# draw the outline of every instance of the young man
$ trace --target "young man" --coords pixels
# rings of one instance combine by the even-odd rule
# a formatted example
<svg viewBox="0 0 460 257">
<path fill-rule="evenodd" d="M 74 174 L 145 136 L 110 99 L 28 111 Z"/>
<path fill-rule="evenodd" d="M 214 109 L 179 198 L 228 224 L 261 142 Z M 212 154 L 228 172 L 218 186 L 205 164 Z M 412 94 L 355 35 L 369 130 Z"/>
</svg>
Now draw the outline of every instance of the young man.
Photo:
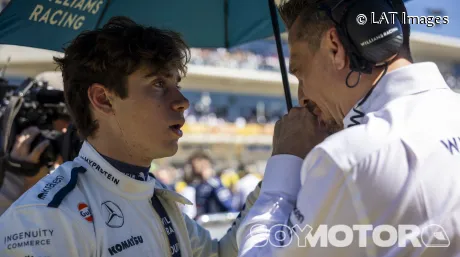
<svg viewBox="0 0 460 257">
<path fill-rule="evenodd" d="M 94 256 L 237 256 L 235 235 L 239 222 L 219 242 L 210 238 L 210 233 L 181 213 L 178 204 L 190 204 L 186 199 L 173 191 L 168 190 L 148 173 L 151 160 L 174 155 L 178 149 L 178 142 L 182 135 L 181 127 L 184 123 L 184 112 L 189 106 L 188 100 L 181 94 L 179 83 L 185 73 L 189 55 L 189 48 L 176 33 L 138 25 L 126 18 L 115 17 L 101 29 L 83 32 L 66 48 L 64 58 L 55 58 L 63 73 L 65 98 L 72 117 L 80 135 L 85 141 L 77 158 L 60 166 L 54 173 L 41 180 L 9 208 L 0 218 L 0 256 L 79 256 L 83 257 Z M 258 194 L 258 189 L 248 198 L 247 207 L 251 206 Z"/>
<path fill-rule="evenodd" d="M 373 10 L 378 18 L 384 5 L 388 11 L 406 12 L 402 0 L 378 0 L 332 1 L 292 0 L 281 5 L 280 10 L 289 32 L 290 58 L 290 70 L 299 80 L 299 102 L 306 107 L 293 109 L 275 127 L 273 156 L 268 162 L 259 197 L 240 226 L 237 239 L 241 256 L 249 257 L 258 256 L 351 256 L 389 256 L 433 256 L 453 257 L 460 255 L 460 155 L 458 147 L 460 132 L 460 116 L 451 112 L 460 109 L 460 97 L 448 87 L 436 65 L 432 63 L 412 64 L 409 47 L 409 23 L 404 24 L 395 30 L 396 24 L 380 24 L 391 27 L 382 34 L 380 25 L 370 24 L 366 26 L 356 24 L 358 15 L 366 9 L 369 15 Z M 367 54 L 380 54 L 392 47 L 386 42 L 403 43 L 397 54 L 391 53 L 390 58 L 381 60 L 387 63 L 387 69 L 373 66 L 371 74 L 362 74 L 356 86 L 347 87 L 345 83 L 351 71 L 350 45 L 344 43 L 343 31 L 330 19 L 335 17 L 326 10 L 335 9 L 340 16 L 347 7 L 346 25 L 339 19 L 335 20 L 355 35 L 356 49 L 365 32 L 374 38 L 363 43 L 374 49 Z M 389 41 L 387 31 L 402 31 L 394 41 Z M 325 131 L 318 128 L 318 120 L 329 133 L 337 132 L 323 141 Z M 352 75 L 353 82 L 358 76 Z"/>
</svg>

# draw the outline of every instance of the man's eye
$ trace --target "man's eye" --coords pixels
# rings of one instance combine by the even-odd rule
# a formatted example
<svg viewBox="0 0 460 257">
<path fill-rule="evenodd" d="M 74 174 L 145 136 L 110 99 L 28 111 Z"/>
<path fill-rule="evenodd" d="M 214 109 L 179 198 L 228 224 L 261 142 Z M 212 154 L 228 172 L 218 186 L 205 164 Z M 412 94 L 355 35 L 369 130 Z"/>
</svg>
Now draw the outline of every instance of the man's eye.
<svg viewBox="0 0 460 257">
<path fill-rule="evenodd" d="M 164 88 L 166 84 L 165 82 L 160 80 L 161 81 L 155 81 L 153 84 L 154 86 L 160 88 Z"/>
</svg>

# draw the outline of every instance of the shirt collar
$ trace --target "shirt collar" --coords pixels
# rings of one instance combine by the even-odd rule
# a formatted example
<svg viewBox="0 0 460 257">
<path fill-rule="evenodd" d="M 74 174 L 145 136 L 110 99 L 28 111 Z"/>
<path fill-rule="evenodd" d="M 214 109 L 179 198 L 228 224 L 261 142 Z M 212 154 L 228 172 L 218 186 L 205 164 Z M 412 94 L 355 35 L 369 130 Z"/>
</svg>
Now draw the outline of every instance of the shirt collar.
<svg viewBox="0 0 460 257">
<path fill-rule="evenodd" d="M 123 195 L 128 198 L 148 198 L 152 197 L 154 193 L 162 196 L 167 199 L 184 204 L 193 205 L 190 201 L 181 195 L 168 189 L 152 176 L 149 177 L 148 181 L 142 181 L 131 178 L 116 169 L 108 162 L 93 148 L 86 140 L 83 144 L 78 156 L 74 161 L 86 168 L 89 171 L 94 171 L 92 172 L 87 172 L 92 179 L 114 193 L 119 195 Z"/>
<path fill-rule="evenodd" d="M 101 157 L 102 157 L 113 167 L 127 176 L 137 180 L 144 181 L 148 181 L 149 179 L 149 173 L 150 167 L 143 167 L 126 163 L 119 161 L 99 153 Z"/>
<path fill-rule="evenodd" d="M 87 172 L 93 179 L 101 184 L 108 189 L 119 194 L 128 194 L 132 196 L 152 196 L 155 188 L 156 182 L 155 178 L 151 177 L 148 181 L 141 181 L 130 178 L 115 168 L 108 162 L 86 141 L 83 144 L 78 156 L 75 161 L 84 166 L 89 171 L 95 171 L 93 172 Z"/>
<path fill-rule="evenodd" d="M 440 89 L 450 89 L 443 77 L 436 64 L 431 62 L 423 62 L 409 65 L 392 71 L 387 73 L 376 86 L 368 98 L 363 104 L 359 105 L 362 100 L 362 98 L 344 118 L 344 129 L 352 126 L 361 124 L 362 120 L 366 114 L 380 110 L 385 105 L 391 101 L 404 96 L 407 96 L 431 90 Z"/>
</svg>

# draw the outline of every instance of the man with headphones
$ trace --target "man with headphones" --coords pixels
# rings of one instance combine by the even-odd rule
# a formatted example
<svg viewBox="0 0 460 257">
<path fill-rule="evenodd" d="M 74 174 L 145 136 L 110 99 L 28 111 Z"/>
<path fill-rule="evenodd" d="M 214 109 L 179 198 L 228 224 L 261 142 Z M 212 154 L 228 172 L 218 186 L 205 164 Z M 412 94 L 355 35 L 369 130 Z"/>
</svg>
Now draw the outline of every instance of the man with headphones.
<svg viewBox="0 0 460 257">
<path fill-rule="evenodd" d="M 460 96 L 449 89 L 435 63 L 412 63 L 409 46 L 409 23 L 400 18 L 406 10 L 402 0 L 292 0 L 281 3 L 279 9 L 289 33 L 290 59 L 290 70 L 299 80 L 299 107 L 294 108 L 277 123 L 274 134 L 273 153 L 268 162 L 259 197 L 240 226 L 237 235 L 240 256 L 387 256 L 458 256 L 460 252 L 460 185 L 460 153 L 457 143 L 460 138 L 460 116 L 451 114 L 452 110 L 460 109 Z M 390 17 L 396 11 L 399 19 L 374 22 L 370 17 Z"/>
</svg>

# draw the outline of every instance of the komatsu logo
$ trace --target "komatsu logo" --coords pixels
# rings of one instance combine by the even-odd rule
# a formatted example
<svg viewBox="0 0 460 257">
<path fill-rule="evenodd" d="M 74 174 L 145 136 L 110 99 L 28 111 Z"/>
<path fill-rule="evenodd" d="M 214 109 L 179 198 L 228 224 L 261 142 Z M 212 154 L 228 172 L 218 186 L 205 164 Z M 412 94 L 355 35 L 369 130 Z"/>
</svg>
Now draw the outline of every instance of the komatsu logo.
<svg viewBox="0 0 460 257">
<path fill-rule="evenodd" d="M 109 248 L 108 249 L 111 256 L 112 256 L 119 253 L 123 251 L 139 244 L 143 244 L 144 241 L 143 240 L 142 236 L 131 236 L 131 238 L 130 238 L 112 246 Z"/>
</svg>

